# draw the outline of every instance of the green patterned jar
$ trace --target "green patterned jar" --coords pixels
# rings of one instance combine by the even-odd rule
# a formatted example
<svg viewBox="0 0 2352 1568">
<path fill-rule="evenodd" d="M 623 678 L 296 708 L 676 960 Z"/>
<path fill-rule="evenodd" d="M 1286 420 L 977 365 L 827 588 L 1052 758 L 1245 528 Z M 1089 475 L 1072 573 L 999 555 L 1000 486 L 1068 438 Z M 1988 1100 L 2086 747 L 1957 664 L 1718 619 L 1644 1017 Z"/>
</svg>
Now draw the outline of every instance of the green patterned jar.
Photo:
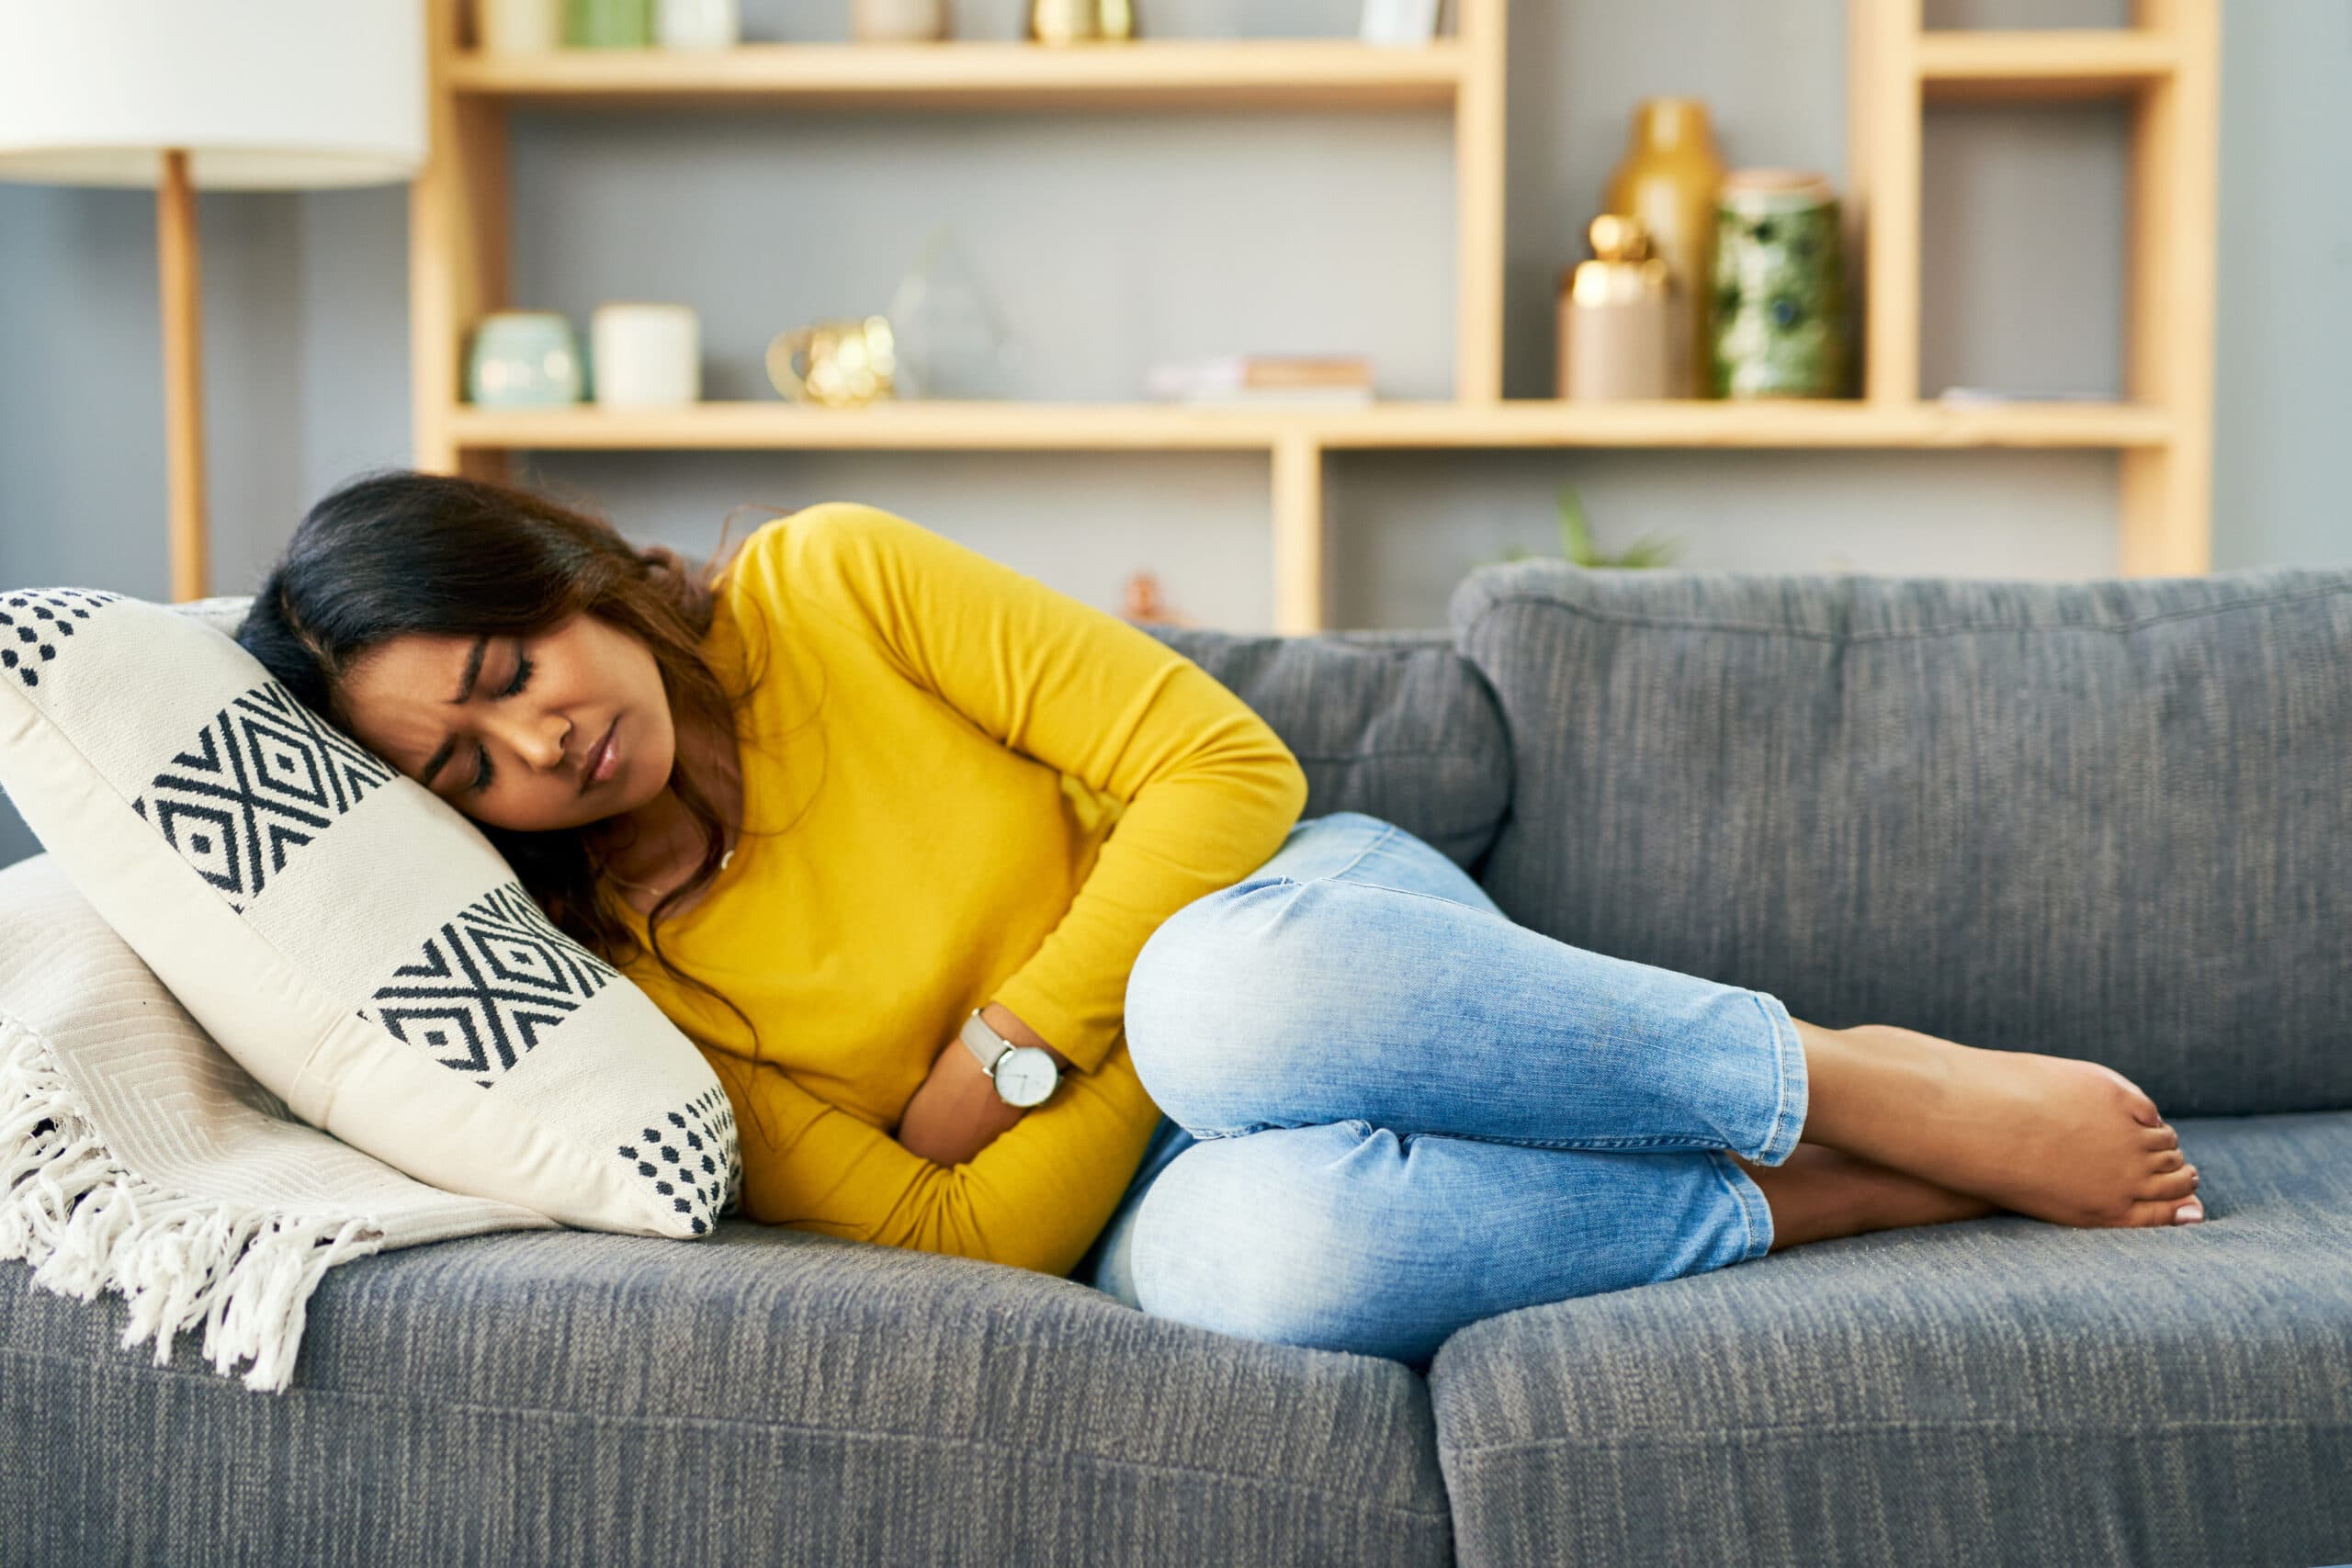
<svg viewBox="0 0 2352 1568">
<path fill-rule="evenodd" d="M 1833 397 L 1847 393 L 1849 355 L 1838 202 L 1823 177 L 1785 170 L 1746 170 L 1725 176 L 1716 204 L 1713 385 L 1716 395 L 1727 398 Z"/>
<path fill-rule="evenodd" d="M 646 48 L 655 45 L 655 0 L 567 0 L 563 39 L 568 46 L 596 48 Z"/>
</svg>

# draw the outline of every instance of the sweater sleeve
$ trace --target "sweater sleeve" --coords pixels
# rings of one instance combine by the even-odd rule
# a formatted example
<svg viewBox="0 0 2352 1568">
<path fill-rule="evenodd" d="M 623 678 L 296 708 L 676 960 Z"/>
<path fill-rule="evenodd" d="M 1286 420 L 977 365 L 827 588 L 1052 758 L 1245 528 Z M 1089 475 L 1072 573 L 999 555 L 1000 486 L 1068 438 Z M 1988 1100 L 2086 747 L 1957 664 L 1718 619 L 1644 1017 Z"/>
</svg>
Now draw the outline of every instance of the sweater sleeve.
<svg viewBox="0 0 2352 1568">
<path fill-rule="evenodd" d="M 860 502 L 823 502 L 793 514 L 787 556 L 793 581 L 881 646 L 903 672 L 1007 747 L 1120 799 L 1125 807 L 1068 910 L 1033 954 L 996 988 L 994 997 L 1084 1073 L 1100 1067 L 1120 1034 L 1127 975 L 1150 932 L 1192 900 L 1239 879 L 1279 848 L 1305 807 L 1308 782 L 1296 758 L 1266 721 L 1198 665 L 1144 630 L 907 519 Z"/>
<path fill-rule="evenodd" d="M 914 1154 L 884 1132 L 801 1087 L 782 1066 L 711 1050 L 703 1053 L 733 1100 L 740 1135 L 759 1145 L 744 1148 L 743 1213 L 755 1222 L 897 1247 L 973 1258 L 1067 1276 L 1108 1222 L 1146 1151 L 1159 1111 L 1139 1082 L 1123 1039 L 1095 1072 L 1069 1076 L 1048 1102 L 1029 1111 L 966 1163 L 947 1168 Z"/>
</svg>

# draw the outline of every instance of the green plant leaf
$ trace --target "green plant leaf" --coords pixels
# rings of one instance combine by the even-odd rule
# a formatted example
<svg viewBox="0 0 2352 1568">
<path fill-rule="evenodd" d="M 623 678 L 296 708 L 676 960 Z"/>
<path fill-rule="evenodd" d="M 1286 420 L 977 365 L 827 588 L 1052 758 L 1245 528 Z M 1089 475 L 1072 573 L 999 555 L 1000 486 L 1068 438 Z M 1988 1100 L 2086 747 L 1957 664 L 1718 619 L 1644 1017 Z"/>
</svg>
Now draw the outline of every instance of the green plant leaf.
<svg viewBox="0 0 2352 1568">
<path fill-rule="evenodd" d="M 1579 495 L 1573 486 L 1563 486 L 1558 492 L 1557 502 L 1566 556 L 1571 562 L 1589 567 L 1605 564 L 1598 558 L 1591 539 L 1585 510 Z"/>
</svg>

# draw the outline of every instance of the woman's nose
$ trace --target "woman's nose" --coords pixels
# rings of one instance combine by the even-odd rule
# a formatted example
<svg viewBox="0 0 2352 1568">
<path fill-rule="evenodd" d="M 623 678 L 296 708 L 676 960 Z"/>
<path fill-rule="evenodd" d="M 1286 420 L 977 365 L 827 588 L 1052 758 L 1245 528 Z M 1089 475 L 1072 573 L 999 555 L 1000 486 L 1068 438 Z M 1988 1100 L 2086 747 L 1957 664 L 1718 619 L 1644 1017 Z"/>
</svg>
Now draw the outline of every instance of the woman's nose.
<svg viewBox="0 0 2352 1568">
<path fill-rule="evenodd" d="M 548 715 L 536 719 L 526 720 L 515 728 L 511 739 L 519 756 L 535 768 L 551 770 L 560 768 L 567 756 L 566 743 L 571 728 L 570 721 L 559 716 Z"/>
</svg>

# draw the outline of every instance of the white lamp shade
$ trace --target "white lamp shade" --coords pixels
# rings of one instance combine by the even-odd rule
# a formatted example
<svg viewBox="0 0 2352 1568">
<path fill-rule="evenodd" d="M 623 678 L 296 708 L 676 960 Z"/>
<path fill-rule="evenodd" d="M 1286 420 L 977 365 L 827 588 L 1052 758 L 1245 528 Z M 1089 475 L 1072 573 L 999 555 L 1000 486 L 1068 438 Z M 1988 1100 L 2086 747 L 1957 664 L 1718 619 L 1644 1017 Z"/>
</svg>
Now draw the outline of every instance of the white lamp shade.
<svg viewBox="0 0 2352 1568">
<path fill-rule="evenodd" d="M 427 149 L 424 0 L 0 0 L 0 181 L 152 187 L 161 184 L 163 150 L 187 149 L 190 180 L 197 188 L 264 190 L 371 185 L 410 179 L 423 165 Z"/>
</svg>

